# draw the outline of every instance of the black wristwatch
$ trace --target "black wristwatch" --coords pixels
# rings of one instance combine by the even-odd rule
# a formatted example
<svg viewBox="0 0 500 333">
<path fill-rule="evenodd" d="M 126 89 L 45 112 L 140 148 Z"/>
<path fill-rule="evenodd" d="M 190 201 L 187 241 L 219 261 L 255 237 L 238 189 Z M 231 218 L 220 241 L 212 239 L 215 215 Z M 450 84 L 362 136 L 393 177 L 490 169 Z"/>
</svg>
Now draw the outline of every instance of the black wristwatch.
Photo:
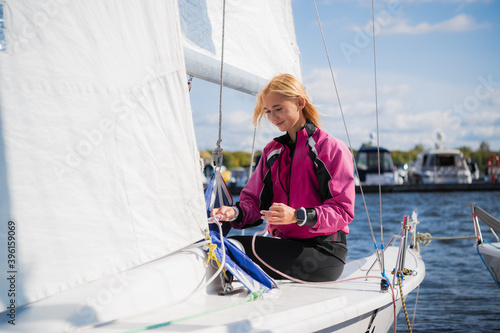
<svg viewBox="0 0 500 333">
<path fill-rule="evenodd" d="M 299 208 L 301 209 L 296 209 L 295 212 L 297 223 L 300 226 L 304 226 L 307 221 L 307 213 L 305 208 L 303 207 Z"/>
</svg>

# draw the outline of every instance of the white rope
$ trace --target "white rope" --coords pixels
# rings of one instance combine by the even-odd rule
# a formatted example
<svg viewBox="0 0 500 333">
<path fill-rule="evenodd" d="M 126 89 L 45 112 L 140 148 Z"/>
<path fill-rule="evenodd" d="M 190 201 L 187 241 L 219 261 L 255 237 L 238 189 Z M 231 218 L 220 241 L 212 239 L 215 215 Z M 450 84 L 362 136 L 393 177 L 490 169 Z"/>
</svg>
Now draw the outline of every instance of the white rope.
<svg viewBox="0 0 500 333">
<path fill-rule="evenodd" d="M 353 150 L 343 111 L 334 75 L 324 35 L 320 18 L 315 0 L 313 1 L 315 8 L 319 26 L 325 50 L 329 66 L 331 75 L 334 85 L 337 98 L 347 138 L 350 151 L 353 156 L 354 156 Z M 376 240 L 369 214 L 363 189 L 360 183 L 360 191 L 365 209 L 372 237 L 374 244 L 376 244 Z M 354 167 L 358 176 L 359 174 L 358 169 L 356 163 L 354 163 Z"/>
<path fill-rule="evenodd" d="M 219 106 L 219 124 L 218 139 L 216 145 L 216 147 L 213 152 L 213 159 L 216 169 L 220 169 L 222 167 L 223 159 L 221 144 L 222 140 L 221 136 L 222 128 L 222 111 L 223 89 L 224 53 L 225 29 L 225 10 L 226 2 L 227 1 L 223 0 L 222 27 L 221 55 L 221 60 L 220 83 L 220 94 L 219 99 L 220 97 Z"/>
<path fill-rule="evenodd" d="M 374 15 L 374 1 L 372 0 L 372 34 L 373 48 L 374 70 L 374 81 L 375 101 L 376 123 L 377 147 L 378 168 L 379 186 L 380 211 L 381 233 L 381 244 L 384 244 L 383 237 L 382 210 L 381 193 L 381 184 L 380 153 L 379 130 L 379 126 L 378 103 L 378 90 L 377 77 L 376 54 L 375 29 L 374 24 L 375 20 Z"/>
</svg>

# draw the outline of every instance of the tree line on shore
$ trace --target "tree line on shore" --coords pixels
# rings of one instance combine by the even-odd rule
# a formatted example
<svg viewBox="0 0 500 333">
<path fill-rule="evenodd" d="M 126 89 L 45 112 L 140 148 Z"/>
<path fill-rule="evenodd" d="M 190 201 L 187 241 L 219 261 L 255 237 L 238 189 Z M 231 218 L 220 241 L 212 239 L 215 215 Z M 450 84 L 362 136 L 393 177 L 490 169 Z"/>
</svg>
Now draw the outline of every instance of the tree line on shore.
<svg viewBox="0 0 500 333">
<path fill-rule="evenodd" d="M 488 158 L 493 155 L 500 156 L 500 152 L 495 152 L 491 151 L 487 142 L 482 142 L 479 149 L 475 151 L 469 147 L 466 146 L 458 148 L 464 155 L 464 157 L 468 158 L 476 162 L 481 173 L 485 173 L 484 172 Z M 223 151 L 223 163 L 228 170 L 239 167 L 250 167 L 251 153 L 244 151 L 234 151 L 236 152 Z M 409 151 L 403 151 L 395 150 L 391 152 L 394 164 L 409 163 L 416 160 L 418 153 L 423 152 L 424 148 L 423 145 L 419 144 Z M 212 161 L 212 150 L 205 150 L 200 153 L 201 158 L 208 162 L 208 163 Z M 262 151 L 257 151 L 254 158 L 260 155 Z M 357 152 L 358 151 L 354 150 L 354 157 Z"/>
</svg>

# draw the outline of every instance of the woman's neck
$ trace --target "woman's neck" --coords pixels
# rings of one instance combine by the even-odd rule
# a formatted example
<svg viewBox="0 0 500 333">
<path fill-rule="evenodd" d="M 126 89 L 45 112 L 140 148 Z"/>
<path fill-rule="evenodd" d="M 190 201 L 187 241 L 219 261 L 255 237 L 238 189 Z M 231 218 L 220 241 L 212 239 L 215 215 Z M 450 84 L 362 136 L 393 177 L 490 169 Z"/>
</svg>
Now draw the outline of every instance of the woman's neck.
<svg viewBox="0 0 500 333">
<path fill-rule="evenodd" d="M 302 130 L 307 122 L 308 121 L 304 120 L 302 125 L 300 126 L 298 130 L 291 129 L 291 130 L 287 132 L 291 140 L 295 143 L 296 141 L 297 133 Z"/>
</svg>

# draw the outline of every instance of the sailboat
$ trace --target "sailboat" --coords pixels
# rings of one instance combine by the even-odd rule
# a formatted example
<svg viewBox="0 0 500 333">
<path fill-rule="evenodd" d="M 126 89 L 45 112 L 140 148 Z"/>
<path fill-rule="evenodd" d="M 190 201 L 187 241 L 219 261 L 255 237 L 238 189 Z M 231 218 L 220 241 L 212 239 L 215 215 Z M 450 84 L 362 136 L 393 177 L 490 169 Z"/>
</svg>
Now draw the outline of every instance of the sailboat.
<svg viewBox="0 0 500 333">
<path fill-rule="evenodd" d="M 402 232 L 372 256 L 348 263 L 339 281 L 324 285 L 310 285 L 278 280 L 276 291 L 264 294 L 252 292 L 237 281 L 232 294 L 220 296 L 219 269 L 207 263 L 207 247 L 213 245 L 206 233 L 208 227 L 200 167 L 186 79 L 188 74 L 217 82 L 221 48 L 214 41 L 221 40 L 222 18 L 227 17 L 224 85 L 254 94 L 275 72 L 288 72 L 300 77 L 300 60 L 294 32 L 290 0 L 272 1 L 229 1 L 222 12 L 223 2 L 207 1 L 144 0 L 62 1 L 9 0 L 1 2 L 0 100 L 0 269 L 7 276 L 0 281 L 0 332 L 64 332 L 85 331 L 108 332 L 139 331 L 169 326 L 168 331 L 355 331 L 386 332 L 393 324 L 407 294 L 419 286 L 425 275 L 425 267 L 416 245 L 409 241 L 417 223 L 416 214 L 404 218 Z M 190 33 L 193 27 L 203 32 Z"/>
<path fill-rule="evenodd" d="M 476 250 L 479 256 L 498 287 L 500 288 L 500 241 L 497 234 L 500 233 L 500 221 L 492 216 L 482 209 L 474 204 L 472 204 L 472 214 L 476 239 Z M 483 239 L 480 221 L 490 229 L 492 235 L 496 240 L 496 242 L 489 242 Z"/>
</svg>

